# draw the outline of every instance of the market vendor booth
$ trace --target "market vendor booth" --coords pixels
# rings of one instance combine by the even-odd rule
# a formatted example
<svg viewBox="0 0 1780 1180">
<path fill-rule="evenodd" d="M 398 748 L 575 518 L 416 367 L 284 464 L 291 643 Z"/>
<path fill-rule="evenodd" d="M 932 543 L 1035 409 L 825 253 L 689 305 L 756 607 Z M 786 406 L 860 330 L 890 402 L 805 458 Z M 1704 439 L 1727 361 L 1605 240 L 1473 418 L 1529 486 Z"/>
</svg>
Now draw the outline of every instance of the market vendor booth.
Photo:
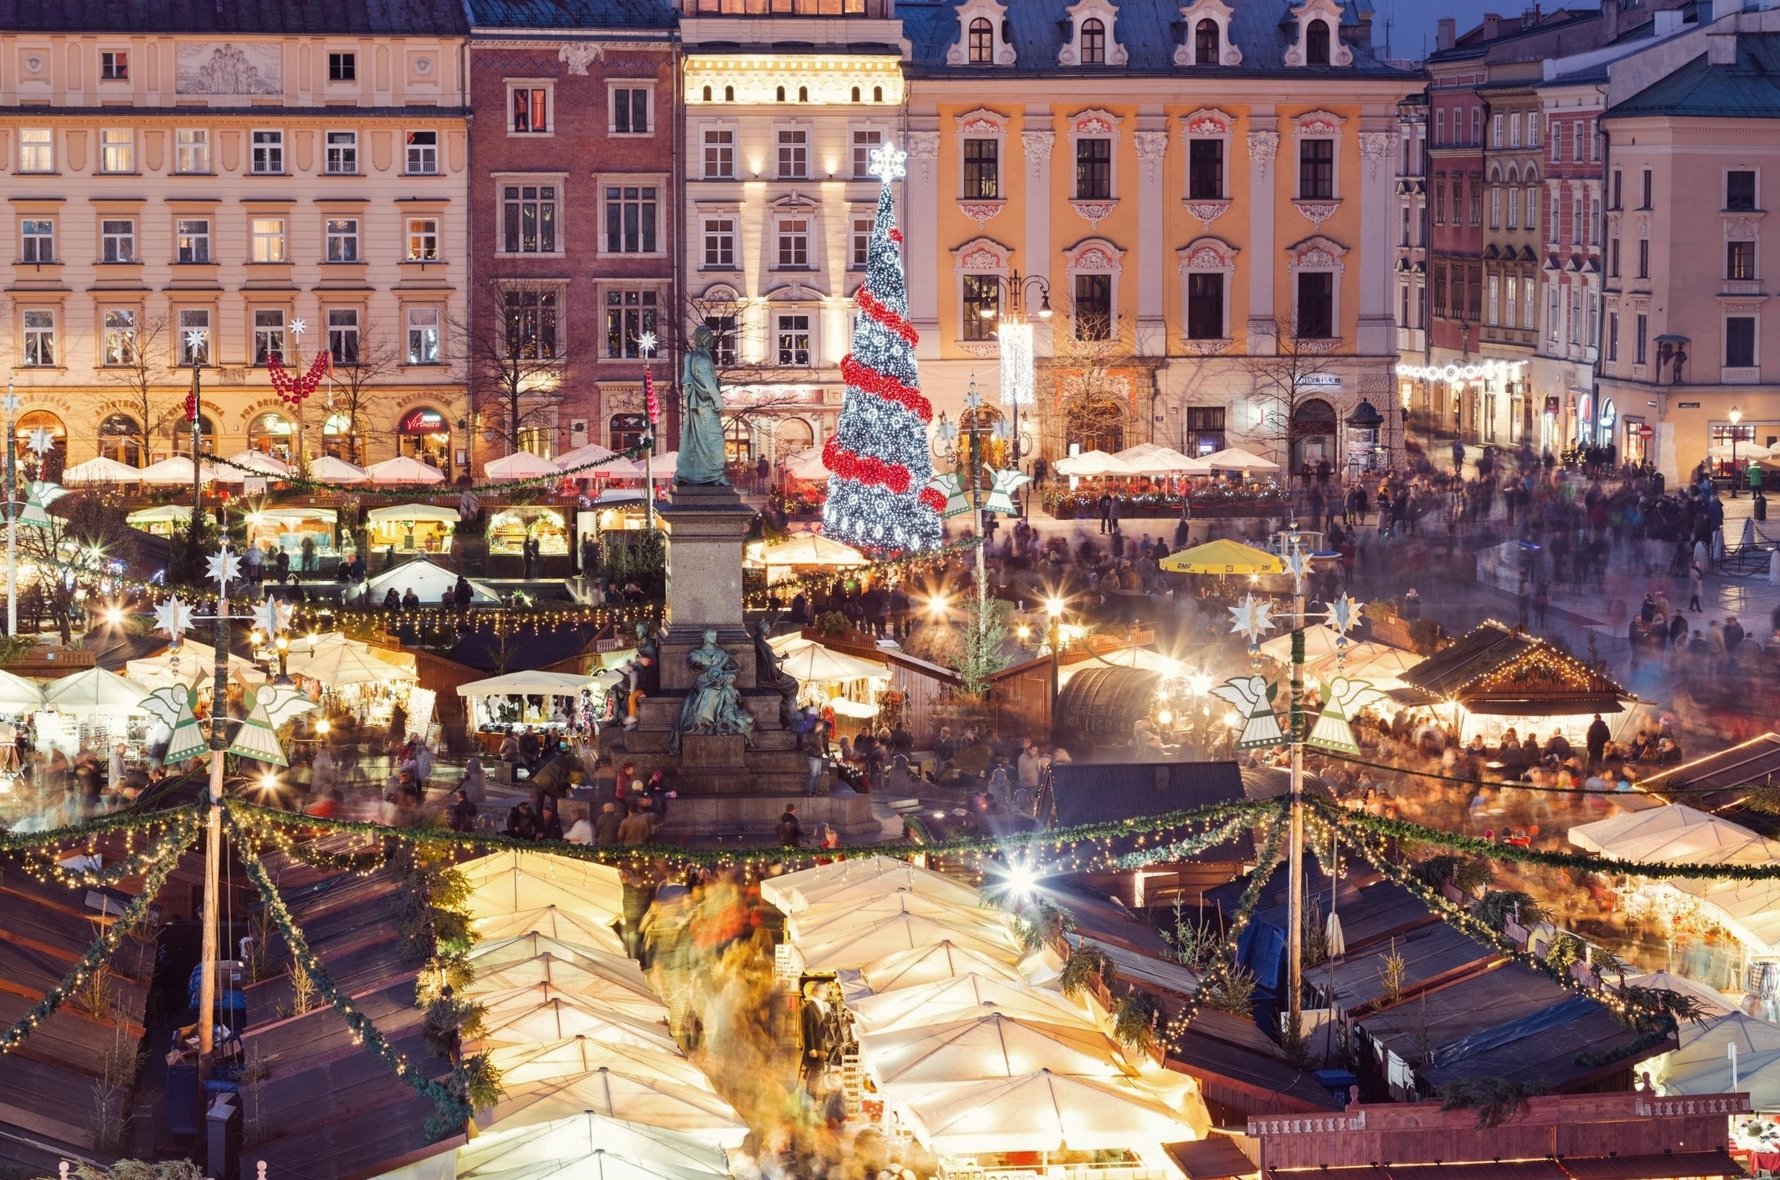
<svg viewBox="0 0 1780 1180">
<path fill-rule="evenodd" d="M 336 509 L 310 506 L 282 506 L 251 511 L 246 518 L 246 541 L 249 546 L 263 549 L 270 544 L 273 551 L 287 553 L 292 571 L 316 571 L 324 560 L 331 566 L 339 561 L 335 545 L 338 517 Z M 305 564 L 305 555 L 311 559 Z"/>
<path fill-rule="evenodd" d="M 487 536 L 487 576 L 501 578 L 565 578 L 572 575 L 571 537 L 563 508 L 538 505 L 517 505 L 490 512 Z M 528 565 L 525 552 L 528 541 L 533 545 L 537 560 Z"/>
<path fill-rule="evenodd" d="M 169 504 L 140 509 L 130 512 L 126 517 L 127 526 L 156 536 L 165 537 L 189 533 L 192 510 L 190 505 Z"/>
<path fill-rule="evenodd" d="M 380 553 L 392 547 L 399 553 L 450 553 L 459 514 L 457 509 L 428 504 L 407 504 L 377 507 L 366 512 L 365 519 L 371 550 Z"/>
<path fill-rule="evenodd" d="M 459 685 L 457 691 L 468 703 L 467 719 L 470 730 L 486 753 L 495 754 L 509 733 L 529 728 L 559 732 L 590 723 L 594 700 L 593 677 L 576 674 L 526 670 Z"/>
</svg>

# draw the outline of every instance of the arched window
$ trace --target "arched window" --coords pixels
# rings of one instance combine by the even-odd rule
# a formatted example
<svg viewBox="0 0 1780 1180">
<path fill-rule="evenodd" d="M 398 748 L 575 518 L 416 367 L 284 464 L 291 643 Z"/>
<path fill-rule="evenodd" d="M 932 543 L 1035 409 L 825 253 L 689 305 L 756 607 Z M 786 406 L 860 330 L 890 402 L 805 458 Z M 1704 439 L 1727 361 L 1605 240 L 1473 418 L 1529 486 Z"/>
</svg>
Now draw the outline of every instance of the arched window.
<svg viewBox="0 0 1780 1180">
<path fill-rule="evenodd" d="M 334 413 L 327 418 L 323 426 L 323 450 L 326 455 L 342 459 L 356 464 L 364 461 L 364 436 L 362 431 L 354 433 L 352 429 L 352 417 L 344 413 Z"/>
<path fill-rule="evenodd" d="M 851 90 L 851 101 L 856 103 L 862 101 L 862 87 L 854 86 Z"/>
<path fill-rule="evenodd" d="M 1196 64 L 1207 65 L 1214 65 L 1219 63 L 1221 56 L 1221 35 L 1218 23 L 1210 19 L 1202 19 L 1196 25 L 1194 37 L 1194 60 Z"/>
<path fill-rule="evenodd" d="M 883 101 L 883 86 L 873 86 L 872 97 L 872 101 L 876 103 Z"/>
<path fill-rule="evenodd" d="M 128 415 L 119 413 L 108 416 L 100 425 L 98 439 L 100 455 L 134 467 L 143 466 L 143 453 L 140 429 L 135 419 Z"/>
<path fill-rule="evenodd" d="M 248 425 L 247 438 L 249 448 L 286 461 L 292 459 L 295 436 L 295 427 L 291 420 L 279 412 L 266 412 L 255 417 Z"/>
<path fill-rule="evenodd" d="M 640 414 L 618 414 L 611 417 L 609 424 L 608 447 L 615 451 L 625 451 L 640 446 L 643 439 L 649 431 L 649 425 L 645 416 Z"/>
<path fill-rule="evenodd" d="M 1097 18 L 1089 18 L 1082 23 L 1079 40 L 1082 65 L 1104 65 L 1106 61 L 1106 36 L 1104 23 Z"/>
<path fill-rule="evenodd" d="M 735 100 L 735 89 L 733 85 L 726 85 L 724 89 L 724 101 L 727 103 L 733 103 Z"/>
<path fill-rule="evenodd" d="M 1331 56 L 1330 31 L 1327 22 L 1321 19 L 1313 19 L 1305 26 L 1305 60 L 1307 65 L 1329 65 Z"/>
<path fill-rule="evenodd" d="M 968 35 L 968 59 L 971 64 L 993 64 L 994 36 L 992 22 L 985 18 L 979 17 L 971 22 Z"/>
<path fill-rule="evenodd" d="M 702 94 L 703 101 L 708 102 L 713 101 L 714 95 L 713 87 L 707 85 L 703 87 Z"/>
<path fill-rule="evenodd" d="M 173 452 L 177 454 L 190 455 L 191 449 L 192 423 L 186 420 L 183 415 L 177 415 L 170 426 Z M 199 430 L 201 455 L 215 456 L 216 428 L 213 421 L 206 415 L 200 413 L 197 425 Z"/>
</svg>

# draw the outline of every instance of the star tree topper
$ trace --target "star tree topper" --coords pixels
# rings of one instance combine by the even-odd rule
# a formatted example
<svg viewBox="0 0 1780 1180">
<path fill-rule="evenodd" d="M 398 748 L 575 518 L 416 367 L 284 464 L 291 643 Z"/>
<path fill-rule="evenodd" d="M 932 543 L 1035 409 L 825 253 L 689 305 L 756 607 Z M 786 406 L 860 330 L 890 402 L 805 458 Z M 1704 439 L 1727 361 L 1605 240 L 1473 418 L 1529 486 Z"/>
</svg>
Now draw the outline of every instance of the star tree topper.
<svg viewBox="0 0 1780 1180">
<path fill-rule="evenodd" d="M 869 171 L 871 175 L 887 181 L 904 177 L 906 173 L 906 163 L 907 153 L 891 143 L 887 142 L 882 144 L 870 153 Z"/>
<path fill-rule="evenodd" d="M 169 635 L 177 642 L 192 625 L 192 609 L 179 598 L 175 596 L 156 606 L 153 613 L 158 629 Z"/>
</svg>

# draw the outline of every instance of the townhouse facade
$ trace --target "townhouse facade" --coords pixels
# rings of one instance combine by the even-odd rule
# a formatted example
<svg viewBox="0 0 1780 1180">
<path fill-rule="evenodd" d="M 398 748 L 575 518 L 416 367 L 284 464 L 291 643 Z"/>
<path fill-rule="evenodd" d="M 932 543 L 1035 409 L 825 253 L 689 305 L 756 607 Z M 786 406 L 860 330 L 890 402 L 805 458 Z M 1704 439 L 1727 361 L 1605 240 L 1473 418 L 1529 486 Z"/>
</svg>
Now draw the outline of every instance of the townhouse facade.
<svg viewBox="0 0 1780 1180">
<path fill-rule="evenodd" d="M 643 385 L 645 364 L 652 364 L 666 394 L 674 386 L 680 238 L 681 130 L 673 8 L 670 4 L 574 0 L 553 8 L 544 22 L 536 6 L 504 0 L 468 0 L 468 86 L 472 109 L 467 192 L 470 320 L 459 338 L 467 381 L 477 406 L 478 458 L 489 459 L 521 449 L 551 457 L 594 443 L 617 451 L 635 445 L 650 430 Z M 675 435 L 675 399 L 663 395 L 663 450 Z M 644 347 L 651 336 L 658 356 Z"/>
<path fill-rule="evenodd" d="M 406 6 L 397 18 L 381 6 L 350 1 L 329 10 L 256 9 L 226 30 L 178 5 L 153 3 L 99 12 L 84 6 L 39 10 L 37 23 L 0 29 L 0 175 L 11 219 L 0 361 L 20 400 L 14 448 L 41 428 L 56 441 L 55 464 L 102 455 L 139 465 L 191 448 L 182 406 L 196 370 L 202 378 L 201 447 L 222 456 L 250 447 L 288 458 L 301 449 L 365 462 L 401 454 L 420 456 L 453 477 L 466 469 L 469 403 L 451 351 L 451 324 L 465 320 L 467 104 L 459 15 L 445 6 Z M 331 355 L 330 373 L 308 400 L 289 405 L 272 389 L 269 361 L 307 370 L 322 350 Z"/>
</svg>

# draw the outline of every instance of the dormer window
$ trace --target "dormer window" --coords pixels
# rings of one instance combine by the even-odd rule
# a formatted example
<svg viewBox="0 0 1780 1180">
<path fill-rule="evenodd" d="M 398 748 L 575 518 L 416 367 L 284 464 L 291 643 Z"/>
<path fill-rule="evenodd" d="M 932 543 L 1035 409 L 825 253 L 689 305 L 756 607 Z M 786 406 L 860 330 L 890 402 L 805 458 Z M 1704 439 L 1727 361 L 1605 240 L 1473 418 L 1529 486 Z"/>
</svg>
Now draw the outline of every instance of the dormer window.
<svg viewBox="0 0 1780 1180">
<path fill-rule="evenodd" d="M 1117 42 L 1116 29 L 1117 10 L 1109 0 L 1077 0 L 1067 10 L 1070 22 L 1071 35 L 1059 50 L 1058 63 L 1064 66 L 1125 66 L 1128 59 L 1127 51 Z"/>
<path fill-rule="evenodd" d="M 1330 65 L 1330 35 L 1327 22 L 1321 19 L 1315 19 L 1306 23 L 1304 36 L 1306 65 L 1325 66 Z"/>
<path fill-rule="evenodd" d="M 1297 27 L 1293 44 L 1288 47 L 1284 60 L 1287 66 L 1341 67 L 1350 66 L 1353 60 L 1352 50 L 1338 36 L 1342 11 L 1339 0 L 1302 0 L 1292 9 L 1291 16 Z"/>
<path fill-rule="evenodd" d="M 1180 8 L 1182 27 L 1187 31 L 1183 42 L 1175 47 L 1173 59 L 1176 66 L 1239 66 L 1242 61 L 1242 53 L 1233 41 L 1229 27 L 1233 11 L 1227 0 L 1194 0 Z"/>
<path fill-rule="evenodd" d="M 947 50 L 946 61 L 949 66 L 1012 66 L 1017 58 L 1007 36 L 1006 5 L 1002 0 L 964 0 L 955 7 L 958 24 L 958 39 Z"/>
<path fill-rule="evenodd" d="M 1091 18 L 1083 22 L 1079 37 L 1082 65 L 1105 65 L 1106 41 L 1105 27 L 1102 21 L 1096 18 Z"/>
</svg>

